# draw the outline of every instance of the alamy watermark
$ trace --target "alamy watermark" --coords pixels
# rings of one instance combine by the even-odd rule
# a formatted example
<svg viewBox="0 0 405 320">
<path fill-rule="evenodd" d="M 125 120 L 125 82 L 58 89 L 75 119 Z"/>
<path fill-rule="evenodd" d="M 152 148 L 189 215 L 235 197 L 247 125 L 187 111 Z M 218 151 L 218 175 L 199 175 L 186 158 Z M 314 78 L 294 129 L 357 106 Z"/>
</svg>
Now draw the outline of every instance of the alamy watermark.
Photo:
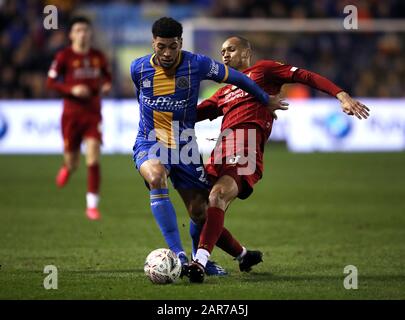
<svg viewBox="0 0 405 320">
<path fill-rule="evenodd" d="M 54 289 L 54 290 L 58 289 L 58 271 L 56 266 L 52 265 L 46 265 L 44 268 L 43 273 L 48 275 L 44 278 L 43 283 L 43 285 L 46 290 Z"/>
<path fill-rule="evenodd" d="M 344 288 L 348 290 L 353 289 L 358 289 L 358 270 L 356 266 L 352 265 L 348 265 L 344 267 L 343 273 L 348 275 L 344 278 L 343 284 Z"/>
<path fill-rule="evenodd" d="M 54 5 L 47 5 L 46 7 L 45 5 L 43 12 L 46 16 L 45 16 L 43 21 L 43 25 L 46 30 L 51 30 L 51 29 L 55 30 L 58 29 L 58 11 L 56 6 Z"/>
<path fill-rule="evenodd" d="M 170 130 L 158 128 L 150 131 L 147 135 L 147 141 L 155 143 L 146 151 L 142 151 L 137 154 L 137 159 L 140 160 L 148 155 L 148 159 L 157 159 L 163 164 L 201 164 L 201 158 L 198 147 L 194 129 L 183 129 L 180 134 L 179 121 L 173 121 Z M 251 175 L 256 171 L 257 159 L 257 153 L 256 149 L 257 143 L 256 138 L 257 136 L 255 128 L 247 129 L 225 129 L 217 139 L 217 143 L 213 152 L 211 164 L 214 164 L 236 166 L 238 175 Z"/>
<path fill-rule="evenodd" d="M 356 31 L 358 28 L 358 11 L 356 6 L 354 5 L 346 5 L 343 10 L 343 13 L 348 14 L 344 19 L 343 22 L 343 27 L 347 30 L 355 29 Z"/>
</svg>

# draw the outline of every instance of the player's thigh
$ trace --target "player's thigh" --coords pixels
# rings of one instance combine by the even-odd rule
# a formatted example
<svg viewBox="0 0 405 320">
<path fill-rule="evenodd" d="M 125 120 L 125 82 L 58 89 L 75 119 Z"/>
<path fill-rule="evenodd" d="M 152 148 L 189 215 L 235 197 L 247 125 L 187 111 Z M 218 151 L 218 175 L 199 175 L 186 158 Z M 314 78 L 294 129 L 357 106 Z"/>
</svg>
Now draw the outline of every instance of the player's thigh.
<svg viewBox="0 0 405 320">
<path fill-rule="evenodd" d="M 80 146 L 82 141 L 83 129 L 81 125 L 80 119 L 78 117 L 67 114 L 63 114 L 61 120 L 61 125 L 62 133 L 64 148 L 64 153 L 75 153 L 80 152 Z"/>
<path fill-rule="evenodd" d="M 207 205 L 209 190 L 207 189 L 185 189 L 181 188 L 177 189 L 185 205 L 189 215 L 195 223 L 204 223 L 206 215 Z"/>
<path fill-rule="evenodd" d="M 151 189 L 168 188 L 167 175 L 168 177 L 168 171 L 164 165 L 157 159 L 148 159 L 141 164 L 139 168 L 139 172 Z"/>
<path fill-rule="evenodd" d="M 239 190 L 238 184 L 233 176 L 225 174 L 221 176 L 216 182 L 212 188 L 209 195 L 209 206 L 216 207 L 220 208 L 225 211 L 233 200 L 238 196 Z"/>
</svg>

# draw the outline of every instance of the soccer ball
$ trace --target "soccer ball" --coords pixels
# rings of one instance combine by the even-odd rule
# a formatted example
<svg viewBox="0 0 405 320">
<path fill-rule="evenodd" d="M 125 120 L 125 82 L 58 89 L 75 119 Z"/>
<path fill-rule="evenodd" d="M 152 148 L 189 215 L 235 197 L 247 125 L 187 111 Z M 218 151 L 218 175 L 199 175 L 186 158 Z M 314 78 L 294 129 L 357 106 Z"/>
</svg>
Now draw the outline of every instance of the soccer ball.
<svg viewBox="0 0 405 320">
<path fill-rule="evenodd" d="M 153 251 L 147 256 L 144 266 L 144 271 L 146 275 L 153 283 L 158 284 L 166 284 L 171 283 L 177 280 L 180 276 L 182 268 L 180 260 L 173 251 L 164 248 L 160 248 Z"/>
</svg>

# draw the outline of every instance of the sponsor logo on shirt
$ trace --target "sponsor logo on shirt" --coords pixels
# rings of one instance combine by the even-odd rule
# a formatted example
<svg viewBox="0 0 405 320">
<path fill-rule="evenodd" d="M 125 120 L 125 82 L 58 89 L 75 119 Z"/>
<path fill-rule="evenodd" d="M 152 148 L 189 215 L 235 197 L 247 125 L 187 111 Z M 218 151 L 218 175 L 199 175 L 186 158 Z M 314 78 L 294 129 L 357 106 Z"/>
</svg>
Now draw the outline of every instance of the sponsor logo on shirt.
<svg viewBox="0 0 405 320">
<path fill-rule="evenodd" d="M 151 98 L 144 95 L 142 97 L 142 104 L 155 110 L 168 111 L 174 111 L 183 109 L 187 108 L 188 104 L 188 99 L 177 100 L 170 97 L 163 96 L 155 98 L 155 97 Z"/>
<path fill-rule="evenodd" d="M 218 75 L 219 73 L 219 64 L 217 63 L 213 60 L 211 60 L 210 70 L 207 75 L 208 78 L 212 78 L 213 75 Z"/>
<path fill-rule="evenodd" d="M 73 77 L 77 79 L 90 78 L 98 78 L 100 75 L 100 69 L 96 68 L 78 68 L 73 71 Z"/>
</svg>

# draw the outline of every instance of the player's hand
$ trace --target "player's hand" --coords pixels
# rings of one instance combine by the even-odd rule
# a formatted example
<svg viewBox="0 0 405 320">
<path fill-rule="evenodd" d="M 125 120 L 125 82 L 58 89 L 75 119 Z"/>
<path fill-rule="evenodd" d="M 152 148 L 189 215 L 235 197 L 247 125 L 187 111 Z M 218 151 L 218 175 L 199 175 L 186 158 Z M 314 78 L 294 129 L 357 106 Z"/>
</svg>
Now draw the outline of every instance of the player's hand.
<svg viewBox="0 0 405 320">
<path fill-rule="evenodd" d="M 277 110 L 288 110 L 288 103 L 284 101 L 284 99 L 279 96 L 281 95 L 276 95 L 274 96 L 270 95 L 269 103 L 267 106 L 267 107 L 275 120 L 279 119 L 278 118 L 276 113 L 274 112 Z"/>
<path fill-rule="evenodd" d="M 91 94 L 90 88 L 87 85 L 79 84 L 72 87 L 71 92 L 72 95 L 78 98 L 89 98 Z"/>
<path fill-rule="evenodd" d="M 358 101 L 354 99 L 348 94 L 346 92 L 342 91 L 336 95 L 340 102 L 344 113 L 355 116 L 359 119 L 366 119 L 369 117 L 369 113 L 370 109 L 366 106 Z"/>
<path fill-rule="evenodd" d="M 103 84 L 101 88 L 101 92 L 104 96 L 104 94 L 108 94 L 111 90 L 112 86 L 111 82 L 107 82 Z"/>
</svg>

